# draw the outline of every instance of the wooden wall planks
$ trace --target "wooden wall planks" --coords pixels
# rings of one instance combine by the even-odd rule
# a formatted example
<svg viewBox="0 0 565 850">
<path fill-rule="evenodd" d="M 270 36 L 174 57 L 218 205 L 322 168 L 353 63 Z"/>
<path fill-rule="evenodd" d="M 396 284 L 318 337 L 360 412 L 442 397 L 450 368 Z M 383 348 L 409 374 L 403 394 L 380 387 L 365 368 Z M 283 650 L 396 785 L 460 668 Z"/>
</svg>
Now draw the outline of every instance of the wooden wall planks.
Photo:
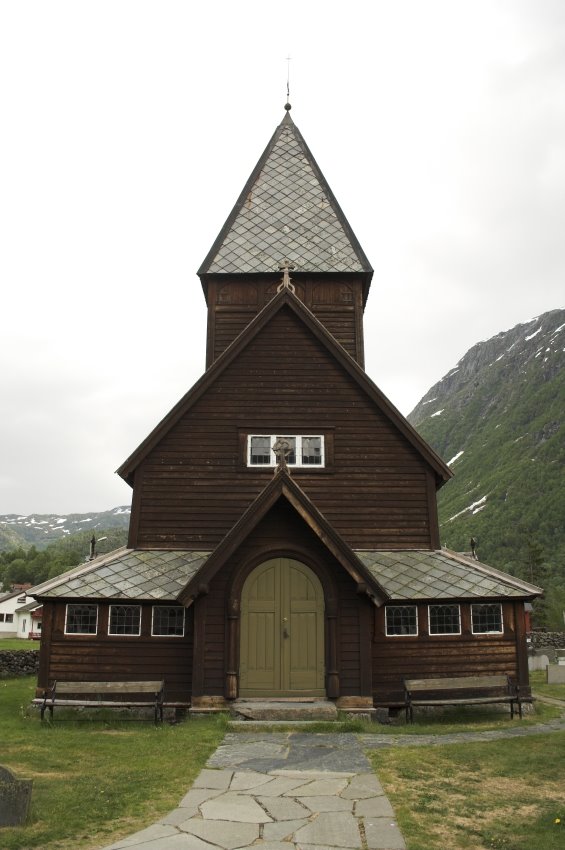
<svg viewBox="0 0 565 850">
<path fill-rule="evenodd" d="M 408 441 L 290 310 L 282 310 L 192 407 L 145 460 L 136 481 L 136 491 L 140 486 L 138 532 L 133 544 L 141 547 L 214 548 L 268 482 L 274 470 L 245 467 L 242 433 L 323 433 L 332 441 L 333 455 L 325 469 L 293 470 L 296 481 L 353 548 L 428 548 L 432 547 L 427 465 Z"/>
</svg>

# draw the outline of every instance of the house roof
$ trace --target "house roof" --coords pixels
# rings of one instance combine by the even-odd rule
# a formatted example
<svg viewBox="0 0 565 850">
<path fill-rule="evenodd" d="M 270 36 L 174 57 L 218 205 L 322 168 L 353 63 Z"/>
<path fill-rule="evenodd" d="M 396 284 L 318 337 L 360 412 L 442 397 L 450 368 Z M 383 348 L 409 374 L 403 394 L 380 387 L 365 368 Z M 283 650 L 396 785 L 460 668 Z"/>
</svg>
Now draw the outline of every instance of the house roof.
<svg viewBox="0 0 565 850">
<path fill-rule="evenodd" d="M 298 272 L 349 272 L 364 273 L 367 277 L 367 291 L 372 273 L 372 268 L 323 175 L 288 111 L 277 128 L 197 274 L 276 273 L 282 261 L 287 258 Z"/>
<path fill-rule="evenodd" d="M 260 311 L 232 343 L 217 359 L 191 389 L 171 410 L 117 471 L 132 486 L 135 469 L 160 441 L 188 411 L 193 404 L 205 393 L 227 368 L 253 340 L 279 310 L 290 309 L 318 339 L 380 410 L 397 428 L 431 467 L 440 486 L 453 476 L 453 472 L 423 439 L 373 382 L 359 365 L 334 338 L 322 324 L 291 290 L 284 288 Z"/>
<path fill-rule="evenodd" d="M 82 599 L 113 599 L 169 601 L 180 600 L 189 605 L 202 583 L 206 583 L 228 555 L 240 536 L 248 533 L 248 517 L 229 540 L 223 541 L 215 552 L 187 550 L 133 550 L 123 548 L 90 562 L 87 568 L 76 568 L 32 589 L 30 593 L 37 598 Z M 541 594 L 542 589 L 481 563 L 448 550 L 351 550 L 350 564 L 352 569 L 357 565 L 361 577 L 370 574 L 372 588 L 380 588 L 381 598 L 391 602 L 458 599 L 532 599 Z M 276 488 L 264 497 L 267 508 Z M 311 519 L 318 522 L 317 514 L 311 513 Z M 341 560 L 347 552 L 344 548 L 339 556 Z M 332 541 L 330 546 L 335 547 L 339 541 Z M 318 534 L 325 531 L 321 525 Z"/>
</svg>

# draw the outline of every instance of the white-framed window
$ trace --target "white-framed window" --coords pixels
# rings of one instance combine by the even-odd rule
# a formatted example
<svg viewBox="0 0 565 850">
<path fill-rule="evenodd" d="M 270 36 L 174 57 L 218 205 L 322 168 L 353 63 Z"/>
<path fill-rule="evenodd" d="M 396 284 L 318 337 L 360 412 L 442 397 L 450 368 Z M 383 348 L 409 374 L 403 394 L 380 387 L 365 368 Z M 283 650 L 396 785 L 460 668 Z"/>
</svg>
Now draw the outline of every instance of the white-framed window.
<svg viewBox="0 0 565 850">
<path fill-rule="evenodd" d="M 288 466 L 297 467 L 321 467 L 325 466 L 324 443 L 324 436 L 308 434 L 302 435 L 290 434 L 250 434 L 247 441 L 247 466 L 253 466 L 274 467 L 277 463 L 277 458 L 273 450 L 278 441 L 285 441 L 288 445 L 286 456 L 286 462 Z"/>
<path fill-rule="evenodd" d="M 184 637 L 185 609 L 183 606 L 154 606 L 152 612 L 152 636 L 169 636 Z"/>
<path fill-rule="evenodd" d="M 472 634 L 499 634 L 503 632 L 502 608 L 500 603 L 483 603 L 481 604 L 471 604 L 471 612 Z"/>
<path fill-rule="evenodd" d="M 438 635 L 461 634 L 461 627 L 460 606 L 457 604 L 428 605 L 428 613 L 429 635 Z"/>
<path fill-rule="evenodd" d="M 137 605 L 110 605 L 109 615 L 108 634 L 113 635 L 120 635 L 139 636 L 141 624 L 141 606 Z"/>
<path fill-rule="evenodd" d="M 82 604 L 70 603 L 66 605 L 65 628 L 64 630 L 65 634 L 97 634 L 98 612 L 98 606 L 95 604 Z"/>
<path fill-rule="evenodd" d="M 386 624 L 386 636 L 418 636 L 418 630 L 417 606 L 413 605 L 394 605 L 390 606 L 386 606 L 385 612 Z"/>
</svg>

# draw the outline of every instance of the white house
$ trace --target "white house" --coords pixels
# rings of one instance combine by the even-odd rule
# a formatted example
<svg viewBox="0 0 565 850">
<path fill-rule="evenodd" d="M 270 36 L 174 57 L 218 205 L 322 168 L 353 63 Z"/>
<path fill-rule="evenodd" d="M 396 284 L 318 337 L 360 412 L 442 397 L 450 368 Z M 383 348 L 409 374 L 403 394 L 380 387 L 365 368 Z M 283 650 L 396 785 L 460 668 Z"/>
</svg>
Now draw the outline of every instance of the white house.
<svg viewBox="0 0 565 850">
<path fill-rule="evenodd" d="M 24 638 L 39 637 L 41 632 L 41 604 L 27 595 L 25 590 L 20 589 L 0 595 L 0 638 Z"/>
</svg>

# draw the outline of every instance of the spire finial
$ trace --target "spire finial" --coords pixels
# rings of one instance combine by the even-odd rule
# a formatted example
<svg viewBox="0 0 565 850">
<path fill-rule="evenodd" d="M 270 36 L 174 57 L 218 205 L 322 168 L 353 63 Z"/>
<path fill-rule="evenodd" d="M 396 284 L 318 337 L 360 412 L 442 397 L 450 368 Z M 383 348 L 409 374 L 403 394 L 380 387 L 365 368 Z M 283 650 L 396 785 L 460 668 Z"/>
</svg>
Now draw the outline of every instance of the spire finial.
<svg viewBox="0 0 565 850">
<path fill-rule="evenodd" d="M 287 63 L 287 100 L 285 105 L 285 109 L 287 112 L 291 110 L 291 105 L 289 101 L 290 93 L 289 95 L 290 81 L 290 65 L 291 57 L 287 55 L 286 59 Z"/>
</svg>

